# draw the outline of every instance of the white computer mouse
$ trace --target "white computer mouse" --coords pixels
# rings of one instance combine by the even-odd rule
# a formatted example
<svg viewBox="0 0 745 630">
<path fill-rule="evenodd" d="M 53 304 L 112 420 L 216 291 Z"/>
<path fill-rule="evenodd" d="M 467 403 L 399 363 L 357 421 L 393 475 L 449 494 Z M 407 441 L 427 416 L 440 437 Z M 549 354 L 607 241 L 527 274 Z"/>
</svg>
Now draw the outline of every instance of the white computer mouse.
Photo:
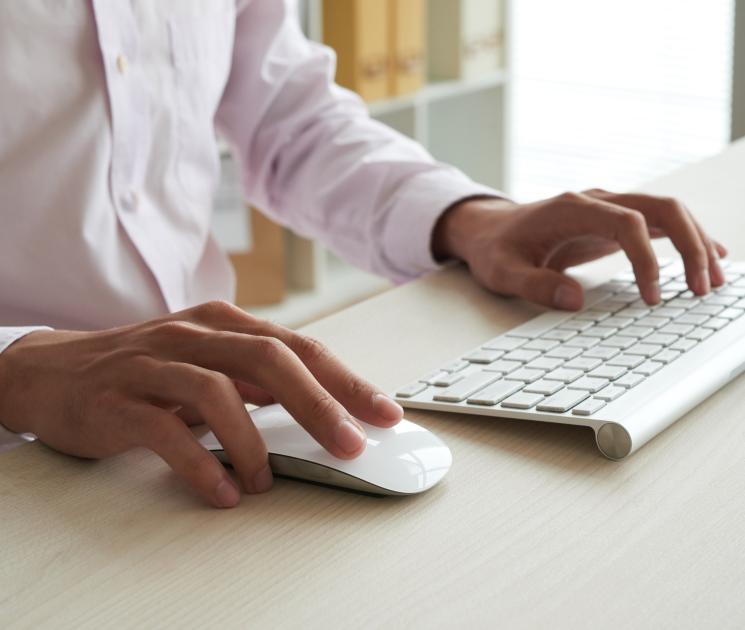
<svg viewBox="0 0 745 630">
<path fill-rule="evenodd" d="M 362 422 L 367 434 L 367 444 L 363 454 L 352 460 L 341 460 L 330 454 L 313 439 L 280 404 L 275 404 L 250 411 L 251 417 L 261 433 L 269 452 L 269 461 L 274 474 L 287 477 L 369 493 L 384 495 L 408 495 L 426 491 L 440 481 L 448 471 L 452 462 L 451 452 L 444 442 L 427 429 L 406 420 L 391 428 L 380 428 Z M 208 432 L 200 438 L 201 444 L 216 455 L 223 463 L 229 464 L 226 453 L 212 432 Z"/>
</svg>

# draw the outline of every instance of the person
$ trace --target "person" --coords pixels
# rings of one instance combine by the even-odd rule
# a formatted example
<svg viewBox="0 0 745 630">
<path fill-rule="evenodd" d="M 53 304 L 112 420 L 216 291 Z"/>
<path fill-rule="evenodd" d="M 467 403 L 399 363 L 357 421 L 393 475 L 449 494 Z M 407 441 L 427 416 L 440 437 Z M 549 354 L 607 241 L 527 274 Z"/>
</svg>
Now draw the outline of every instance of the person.
<svg viewBox="0 0 745 630">
<path fill-rule="evenodd" d="M 657 265 L 650 238 L 668 236 L 683 256 L 688 286 L 699 296 L 724 281 L 718 258 L 727 252 L 704 232 L 688 210 L 675 199 L 592 190 L 521 205 L 432 158 L 422 147 L 371 119 L 358 97 L 334 84 L 334 53 L 304 38 L 293 0 L 162 0 L 93 0 L 89 3 L 49 3 L 33 0 L 0 5 L 0 210 L 2 214 L 0 284 L 0 418 L 8 436 L 29 432 L 58 451 L 86 458 L 106 457 L 138 446 L 154 450 L 194 490 L 217 508 L 237 505 L 241 492 L 265 492 L 273 484 L 265 446 L 243 403 L 280 402 L 333 456 L 355 458 L 364 448 L 362 421 L 386 427 L 399 422 L 403 410 L 373 385 L 356 375 L 316 340 L 256 318 L 230 304 L 234 279 L 226 260 L 209 234 L 211 197 L 218 177 L 215 131 L 230 144 L 240 164 L 247 199 L 277 221 L 325 244 L 353 263 L 401 283 L 454 259 L 465 262 L 477 281 L 497 294 L 517 296 L 558 309 L 581 309 L 582 287 L 563 272 L 566 268 L 622 249 L 631 261 L 642 297 L 652 305 L 660 300 Z M 227 449 L 239 483 L 194 439 L 188 425 L 206 421 Z"/>
</svg>

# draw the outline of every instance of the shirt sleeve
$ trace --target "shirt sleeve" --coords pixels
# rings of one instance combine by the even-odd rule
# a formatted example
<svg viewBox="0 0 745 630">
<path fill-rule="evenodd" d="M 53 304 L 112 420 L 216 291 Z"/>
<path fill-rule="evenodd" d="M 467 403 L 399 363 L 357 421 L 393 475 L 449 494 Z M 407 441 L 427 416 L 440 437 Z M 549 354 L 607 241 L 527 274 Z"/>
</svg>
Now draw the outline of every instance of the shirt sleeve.
<svg viewBox="0 0 745 630">
<path fill-rule="evenodd" d="M 431 253 L 431 235 L 438 218 L 450 205 L 471 196 L 503 196 L 500 192 L 476 183 L 454 167 L 437 162 L 422 146 L 370 118 L 364 103 L 354 94 L 334 84 L 335 58 L 332 50 L 307 40 L 300 29 L 294 0 L 254 0 L 243 7 L 237 18 L 231 73 L 215 120 L 219 131 L 232 146 L 240 162 L 247 198 L 277 221 L 306 236 L 316 238 L 354 264 L 397 281 L 405 281 L 438 267 Z"/>
</svg>

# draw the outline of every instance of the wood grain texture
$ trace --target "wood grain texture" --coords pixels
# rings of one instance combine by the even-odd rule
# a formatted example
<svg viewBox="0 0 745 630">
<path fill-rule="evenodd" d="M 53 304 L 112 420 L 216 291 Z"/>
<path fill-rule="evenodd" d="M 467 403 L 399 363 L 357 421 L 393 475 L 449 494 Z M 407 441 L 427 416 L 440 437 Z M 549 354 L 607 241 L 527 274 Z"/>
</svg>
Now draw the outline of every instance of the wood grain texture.
<svg viewBox="0 0 745 630">
<path fill-rule="evenodd" d="M 0 457 L 0 624 L 4 627 L 163 627 L 375 628 L 379 627 L 656 628 L 744 627 L 745 619 L 745 420 L 742 409 L 745 381 L 741 378 L 724 388 L 624 462 L 615 464 L 599 455 L 589 429 L 413 411 L 407 416 L 437 432 L 454 450 L 453 470 L 439 487 L 419 497 L 378 499 L 279 479 L 270 494 L 245 498 L 236 510 L 214 511 L 188 495 L 156 456 L 140 451 L 102 462 L 75 461 L 34 443 Z M 491 296 L 474 285 L 461 268 L 454 268 L 372 299 L 308 327 L 358 370 L 387 390 L 534 314 L 537 307 Z M 691 197 L 706 224 L 722 228 L 735 255 L 745 258 L 742 204 L 745 143 L 718 158 L 651 185 L 650 190 Z"/>
</svg>

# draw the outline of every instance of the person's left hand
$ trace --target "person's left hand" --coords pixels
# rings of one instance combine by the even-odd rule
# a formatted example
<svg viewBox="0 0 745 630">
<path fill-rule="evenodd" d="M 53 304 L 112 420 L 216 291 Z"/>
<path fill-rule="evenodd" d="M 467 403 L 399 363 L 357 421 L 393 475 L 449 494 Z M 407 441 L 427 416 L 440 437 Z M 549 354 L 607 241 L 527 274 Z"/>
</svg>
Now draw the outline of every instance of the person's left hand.
<svg viewBox="0 0 745 630">
<path fill-rule="evenodd" d="M 721 286 L 725 280 L 718 259 L 726 255 L 726 249 L 707 235 L 684 205 L 674 199 L 640 194 L 620 194 L 594 189 L 579 193 L 566 193 L 550 199 L 522 205 L 504 199 L 478 199 L 461 202 L 444 213 L 433 231 L 432 252 L 439 259 L 455 258 L 465 262 L 476 279 L 485 287 L 499 294 L 520 297 L 553 308 L 577 310 L 583 306 L 583 290 L 579 283 L 562 272 L 566 269 L 623 249 L 632 264 L 641 295 L 649 305 L 660 301 L 658 264 L 651 244 L 651 238 L 669 237 L 683 258 L 688 286 L 697 296 L 709 293 L 711 286 Z"/>
</svg>

